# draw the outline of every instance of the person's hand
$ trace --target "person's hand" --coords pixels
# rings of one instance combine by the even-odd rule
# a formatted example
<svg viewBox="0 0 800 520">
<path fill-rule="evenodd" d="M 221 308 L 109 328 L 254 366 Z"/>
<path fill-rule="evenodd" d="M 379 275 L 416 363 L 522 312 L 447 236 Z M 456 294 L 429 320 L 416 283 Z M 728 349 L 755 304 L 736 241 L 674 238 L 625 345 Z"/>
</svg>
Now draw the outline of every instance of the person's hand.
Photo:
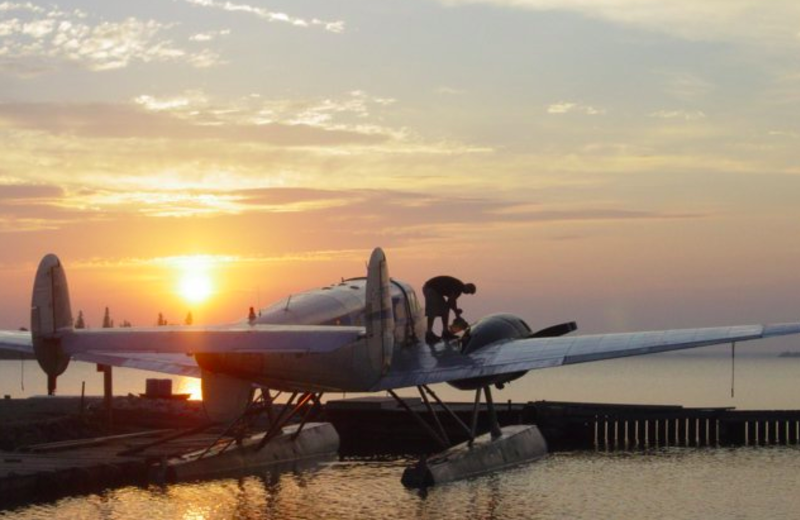
<svg viewBox="0 0 800 520">
<path fill-rule="evenodd" d="M 459 308 L 458 307 L 455 311 L 456 316 L 460 317 L 463 312 L 463 310 Z"/>
</svg>

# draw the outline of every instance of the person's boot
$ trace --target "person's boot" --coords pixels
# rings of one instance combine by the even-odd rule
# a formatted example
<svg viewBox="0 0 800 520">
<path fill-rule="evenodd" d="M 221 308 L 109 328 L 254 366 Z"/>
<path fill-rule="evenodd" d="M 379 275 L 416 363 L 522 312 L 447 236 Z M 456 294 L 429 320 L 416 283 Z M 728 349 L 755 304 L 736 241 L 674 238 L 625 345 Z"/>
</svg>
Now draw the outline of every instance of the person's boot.
<svg viewBox="0 0 800 520">
<path fill-rule="evenodd" d="M 425 336 L 425 340 L 427 344 L 431 345 L 437 343 L 442 339 L 434 333 L 430 331 L 428 331 Z"/>
</svg>

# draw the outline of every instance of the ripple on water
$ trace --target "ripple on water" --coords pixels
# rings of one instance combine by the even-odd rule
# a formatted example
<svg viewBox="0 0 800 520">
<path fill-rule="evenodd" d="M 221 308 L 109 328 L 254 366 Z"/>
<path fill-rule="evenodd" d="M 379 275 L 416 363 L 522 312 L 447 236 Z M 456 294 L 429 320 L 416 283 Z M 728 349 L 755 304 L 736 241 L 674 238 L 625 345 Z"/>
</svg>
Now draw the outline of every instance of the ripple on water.
<svg viewBox="0 0 800 520">
<path fill-rule="evenodd" d="M 800 449 L 789 447 L 698 450 L 674 448 L 647 453 L 573 453 L 553 455 L 542 461 L 500 473 L 433 488 L 426 493 L 405 489 L 399 482 L 406 460 L 375 462 L 350 461 L 331 463 L 312 470 L 146 488 L 126 487 L 99 494 L 64 499 L 51 504 L 34 505 L 0 513 L 0 519 L 103 519 L 126 520 L 156 519 L 175 520 L 247 519 L 252 520 L 281 519 L 401 519 L 410 518 L 456 520 L 474 519 L 649 518 L 796 518 L 800 512 L 800 503 L 795 492 Z"/>
</svg>

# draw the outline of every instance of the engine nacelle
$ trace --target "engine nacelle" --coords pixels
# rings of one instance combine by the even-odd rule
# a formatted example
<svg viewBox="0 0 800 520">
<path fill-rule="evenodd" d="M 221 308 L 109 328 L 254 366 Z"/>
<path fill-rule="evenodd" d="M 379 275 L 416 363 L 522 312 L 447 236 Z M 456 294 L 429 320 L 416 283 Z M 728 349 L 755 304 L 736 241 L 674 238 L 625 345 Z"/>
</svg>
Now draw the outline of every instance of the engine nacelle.
<svg viewBox="0 0 800 520">
<path fill-rule="evenodd" d="M 525 321 L 515 315 L 507 314 L 496 314 L 485 317 L 472 325 L 462 340 L 462 351 L 466 354 L 476 351 L 488 345 L 493 344 L 499 341 L 523 338 L 530 336 L 532 331 Z M 501 385 L 523 376 L 528 371 L 521 371 L 502 375 L 472 378 L 453 381 L 449 382 L 450 385 L 462 390 L 471 390 L 492 384 Z"/>
<path fill-rule="evenodd" d="M 203 370 L 201 383 L 202 387 L 204 409 L 209 419 L 215 422 L 230 422 L 242 415 L 252 400 L 253 392 L 253 386 L 250 382 L 224 374 Z"/>
</svg>

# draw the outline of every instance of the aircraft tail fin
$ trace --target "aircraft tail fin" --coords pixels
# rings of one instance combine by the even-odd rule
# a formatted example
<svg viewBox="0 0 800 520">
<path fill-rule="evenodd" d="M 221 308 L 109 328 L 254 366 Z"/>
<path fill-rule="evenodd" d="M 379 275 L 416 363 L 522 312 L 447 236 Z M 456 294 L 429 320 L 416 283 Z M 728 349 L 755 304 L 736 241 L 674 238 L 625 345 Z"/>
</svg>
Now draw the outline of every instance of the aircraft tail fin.
<svg viewBox="0 0 800 520">
<path fill-rule="evenodd" d="M 381 248 L 375 248 L 370 258 L 367 275 L 365 321 L 367 338 L 367 347 L 370 366 L 373 370 L 378 369 L 381 375 L 385 374 L 390 367 L 394 344 L 394 333 L 395 323 L 392 306 L 390 283 L 386 258 Z"/>
<path fill-rule="evenodd" d="M 49 253 L 40 262 L 34 282 L 31 309 L 31 330 L 34 352 L 40 366 L 48 376 L 48 394 L 52 395 L 55 391 L 57 376 L 63 373 L 69 364 L 70 358 L 64 351 L 61 345 L 60 334 L 73 330 L 73 324 L 69 294 L 65 272 L 58 257 Z"/>
</svg>

